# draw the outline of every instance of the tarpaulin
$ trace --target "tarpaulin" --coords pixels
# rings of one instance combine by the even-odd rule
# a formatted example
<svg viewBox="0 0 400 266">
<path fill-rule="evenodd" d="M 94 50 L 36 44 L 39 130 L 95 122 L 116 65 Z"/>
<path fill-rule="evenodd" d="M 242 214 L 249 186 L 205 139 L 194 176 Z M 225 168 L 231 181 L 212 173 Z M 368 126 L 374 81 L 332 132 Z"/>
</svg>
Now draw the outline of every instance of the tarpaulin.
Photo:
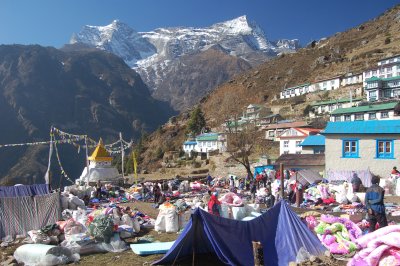
<svg viewBox="0 0 400 266">
<path fill-rule="evenodd" d="M 33 196 L 49 194 L 50 193 L 48 184 L 36 184 L 34 185 L 27 185 L 7 186 L 0 186 L 0 198 L 7 197 Z"/>
<path fill-rule="evenodd" d="M 0 198 L 0 239 L 6 236 L 26 235 L 28 231 L 35 229 L 39 229 L 44 226 L 49 224 L 53 224 L 60 219 L 60 195 L 57 193 L 52 193 L 50 194 L 37 196 L 15 197 L 8 197 Z"/>
<path fill-rule="evenodd" d="M 274 166 L 272 165 L 264 165 L 260 166 L 256 166 L 254 169 L 254 178 L 256 178 L 256 175 L 261 173 L 266 169 L 273 170 L 274 168 Z"/>
<path fill-rule="evenodd" d="M 267 212 L 260 216 L 250 221 L 241 221 L 228 219 L 210 214 L 198 208 L 194 213 L 191 219 L 177 240 L 165 256 L 153 264 L 170 264 L 175 261 L 179 261 L 190 256 L 194 253 L 197 257 L 202 254 L 215 254 L 222 263 L 232 265 L 254 265 L 252 241 L 260 241 L 263 247 L 264 257 L 264 264 L 270 266 L 280 265 L 281 266 L 286 266 L 292 261 L 296 261 L 296 256 L 300 249 L 302 247 L 312 255 L 318 256 L 323 254 L 326 250 L 318 239 L 307 227 L 293 211 L 288 207 L 287 203 L 281 201 Z"/>
</svg>

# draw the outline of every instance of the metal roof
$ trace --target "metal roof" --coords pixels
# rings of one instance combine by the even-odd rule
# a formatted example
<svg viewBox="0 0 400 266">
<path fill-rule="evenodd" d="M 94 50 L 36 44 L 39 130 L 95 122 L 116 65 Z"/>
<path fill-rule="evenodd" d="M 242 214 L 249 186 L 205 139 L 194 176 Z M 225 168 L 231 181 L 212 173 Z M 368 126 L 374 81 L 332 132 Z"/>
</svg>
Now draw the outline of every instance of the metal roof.
<svg viewBox="0 0 400 266">
<path fill-rule="evenodd" d="M 195 141 L 188 141 L 184 142 L 184 145 L 195 145 L 198 143 Z"/>
<path fill-rule="evenodd" d="M 325 129 L 321 134 L 371 134 L 400 134 L 400 120 L 369 120 L 365 121 L 357 121 L 335 122 L 328 122 L 328 123 Z"/>
<path fill-rule="evenodd" d="M 301 183 L 304 186 L 310 184 L 317 183 L 323 179 L 321 175 L 318 173 L 312 170 L 308 169 L 302 169 L 298 171 L 297 172 L 297 181 Z M 290 181 L 295 181 L 296 179 L 296 174 L 290 178 Z"/>
<path fill-rule="evenodd" d="M 398 102 L 389 102 L 391 103 L 386 103 L 370 105 L 360 106 L 356 107 L 344 108 L 340 108 L 335 110 L 330 114 L 335 115 L 341 114 L 358 113 L 368 112 L 384 110 L 394 109 Z"/>
<path fill-rule="evenodd" d="M 276 160 L 275 165 L 279 165 L 281 162 L 285 167 L 304 166 L 324 166 L 325 164 L 325 154 L 283 154 Z"/>
<path fill-rule="evenodd" d="M 325 146 L 325 136 L 321 135 L 311 135 L 304 139 L 304 141 L 299 145 L 302 146 Z"/>
<path fill-rule="evenodd" d="M 218 133 L 206 133 L 196 136 L 196 141 L 217 141 L 218 139 Z"/>
</svg>

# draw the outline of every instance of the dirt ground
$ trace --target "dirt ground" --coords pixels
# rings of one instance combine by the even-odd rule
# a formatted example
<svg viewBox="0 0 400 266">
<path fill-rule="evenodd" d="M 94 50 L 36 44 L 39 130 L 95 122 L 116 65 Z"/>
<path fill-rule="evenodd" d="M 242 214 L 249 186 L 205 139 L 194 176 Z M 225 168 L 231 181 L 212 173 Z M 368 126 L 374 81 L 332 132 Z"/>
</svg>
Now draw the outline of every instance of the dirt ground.
<svg viewBox="0 0 400 266">
<path fill-rule="evenodd" d="M 81 256 L 80 262 L 74 263 L 77 265 L 85 265 L 89 266 L 94 265 L 111 265 L 115 266 L 136 265 L 149 265 L 153 262 L 161 258 L 164 255 L 157 255 L 141 256 L 137 255 L 130 249 L 120 253 L 103 253 Z M 316 260 L 304 262 L 298 265 L 305 266 L 320 266 L 324 265 L 331 266 L 342 266 L 346 265 L 347 261 L 350 257 L 338 257 L 330 256 L 328 257 L 324 256 L 315 258 Z M 178 238 L 179 234 L 173 233 L 159 233 L 153 230 L 142 230 L 137 237 L 145 236 L 145 235 L 154 237 L 155 240 L 162 242 L 173 241 Z M 132 203 L 126 203 L 122 205 L 137 209 L 151 217 L 156 218 L 158 214 L 158 209 L 152 208 L 151 203 L 137 202 Z M 8 256 L 12 256 L 16 248 L 22 243 L 18 243 L 5 248 L 0 248 L 0 258 L 3 262 Z M 217 261 L 210 262 L 211 257 L 203 255 L 195 265 L 219 265 Z M 392 196 L 385 196 L 385 202 L 400 203 L 400 197 Z M 192 263 L 191 258 L 185 263 L 180 263 L 176 265 L 191 265 Z M 135 243 L 135 238 L 126 240 L 128 241 L 126 242 Z"/>
</svg>

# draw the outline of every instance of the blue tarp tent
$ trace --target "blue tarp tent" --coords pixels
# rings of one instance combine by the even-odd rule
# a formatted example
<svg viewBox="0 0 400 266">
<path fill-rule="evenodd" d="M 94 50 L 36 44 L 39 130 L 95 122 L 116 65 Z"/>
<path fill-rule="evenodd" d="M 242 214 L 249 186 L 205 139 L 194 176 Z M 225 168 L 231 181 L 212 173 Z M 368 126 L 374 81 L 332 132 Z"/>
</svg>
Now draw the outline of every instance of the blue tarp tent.
<svg viewBox="0 0 400 266">
<path fill-rule="evenodd" d="M 270 170 L 274 169 L 274 166 L 272 165 L 264 165 L 260 166 L 256 166 L 254 170 L 254 176 L 252 177 L 256 178 L 257 174 L 261 173 L 266 169 L 272 169 Z"/>
<path fill-rule="evenodd" d="M 198 256 L 209 254 L 215 254 L 222 263 L 230 265 L 254 265 L 252 241 L 261 241 L 264 253 L 264 264 L 270 266 L 287 266 L 290 261 L 295 261 L 299 250 L 302 246 L 312 255 L 316 256 L 321 255 L 325 252 L 325 248 L 318 239 L 289 207 L 286 203 L 281 201 L 267 212 L 260 216 L 250 221 L 241 221 L 223 218 L 218 216 L 212 215 L 198 208 L 193 214 L 191 219 L 177 240 L 165 256 L 153 264 L 171 264 L 192 256 L 193 252 Z"/>
</svg>

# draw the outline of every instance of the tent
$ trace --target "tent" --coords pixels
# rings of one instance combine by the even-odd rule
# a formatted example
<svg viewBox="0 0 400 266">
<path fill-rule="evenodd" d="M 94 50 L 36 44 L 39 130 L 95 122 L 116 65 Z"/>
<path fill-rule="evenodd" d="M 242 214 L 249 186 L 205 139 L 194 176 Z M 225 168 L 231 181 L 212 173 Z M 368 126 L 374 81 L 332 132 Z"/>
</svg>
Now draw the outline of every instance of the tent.
<svg viewBox="0 0 400 266">
<path fill-rule="evenodd" d="M 252 177 L 256 178 L 257 174 L 261 173 L 266 169 L 273 170 L 274 168 L 274 166 L 272 165 L 262 165 L 260 166 L 255 166 L 254 171 L 254 176 Z"/>
<path fill-rule="evenodd" d="M 61 215 L 60 206 L 60 193 L 50 193 L 48 184 L 37 184 L 35 185 L 21 185 L 8 187 L 0 186 L 0 239 L 6 236 L 26 235 L 29 230 L 38 229 L 46 225 L 55 223 L 59 220 Z"/>
<path fill-rule="evenodd" d="M 318 256 L 323 254 L 326 249 L 318 239 L 289 207 L 286 202 L 281 201 L 262 215 L 250 221 L 242 221 L 234 220 L 212 215 L 198 208 L 195 211 L 191 219 L 179 237 L 171 248 L 163 258 L 153 263 L 156 264 L 172 264 L 191 257 L 196 253 L 195 257 L 208 256 L 211 254 L 215 255 L 222 263 L 232 265 L 254 265 L 252 241 L 261 241 L 263 248 L 265 265 L 271 266 L 274 265 L 287 266 L 290 261 L 295 261 L 297 254 L 302 247 L 312 255 Z"/>
<path fill-rule="evenodd" d="M 296 174 L 297 172 L 297 178 L 298 182 L 304 186 L 307 185 L 314 183 L 317 183 L 323 180 L 322 176 L 318 173 L 315 171 L 308 169 L 302 169 L 298 171 L 289 179 L 291 180 L 289 181 L 295 181 L 296 179 Z"/>
</svg>

